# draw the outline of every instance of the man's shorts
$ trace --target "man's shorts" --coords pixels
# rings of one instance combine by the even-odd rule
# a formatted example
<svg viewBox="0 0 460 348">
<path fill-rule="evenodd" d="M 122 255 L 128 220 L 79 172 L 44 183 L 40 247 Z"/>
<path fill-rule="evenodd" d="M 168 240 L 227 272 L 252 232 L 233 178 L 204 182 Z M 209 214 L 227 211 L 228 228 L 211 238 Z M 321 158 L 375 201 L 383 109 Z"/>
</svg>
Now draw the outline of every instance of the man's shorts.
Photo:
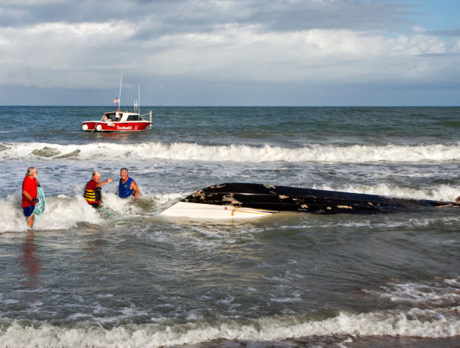
<svg viewBox="0 0 460 348">
<path fill-rule="evenodd" d="M 31 216 L 33 212 L 35 207 L 33 206 L 29 206 L 27 207 L 23 207 L 23 212 L 25 217 L 27 217 Z"/>
</svg>

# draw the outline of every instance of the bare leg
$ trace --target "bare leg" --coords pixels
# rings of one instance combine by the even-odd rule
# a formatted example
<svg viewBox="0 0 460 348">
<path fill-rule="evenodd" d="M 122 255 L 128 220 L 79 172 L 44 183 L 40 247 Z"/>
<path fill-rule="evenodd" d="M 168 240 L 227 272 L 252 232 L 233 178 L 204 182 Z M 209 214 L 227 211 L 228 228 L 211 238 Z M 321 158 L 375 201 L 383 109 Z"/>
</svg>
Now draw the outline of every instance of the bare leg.
<svg viewBox="0 0 460 348">
<path fill-rule="evenodd" d="M 27 221 L 27 225 L 31 228 L 33 227 L 34 219 L 34 215 L 33 213 Z"/>
</svg>

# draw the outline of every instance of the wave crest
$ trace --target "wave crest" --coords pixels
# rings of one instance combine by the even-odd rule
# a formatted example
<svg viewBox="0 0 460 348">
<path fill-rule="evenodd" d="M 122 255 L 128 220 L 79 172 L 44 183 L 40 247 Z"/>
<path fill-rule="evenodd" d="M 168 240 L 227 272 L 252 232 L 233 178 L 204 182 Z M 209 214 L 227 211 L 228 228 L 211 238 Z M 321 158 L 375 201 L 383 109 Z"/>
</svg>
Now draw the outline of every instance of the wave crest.
<svg viewBox="0 0 460 348">
<path fill-rule="evenodd" d="M 112 346 L 114 341 L 121 345 L 128 345 L 134 347 L 155 347 L 197 344 L 220 339 L 231 340 L 257 341 L 263 342 L 302 337 L 339 335 L 411 337 L 438 338 L 454 337 L 460 334 L 460 321 L 457 316 L 457 310 L 454 308 L 446 310 L 434 309 L 429 310 L 413 309 L 406 312 L 388 311 L 354 314 L 341 312 L 337 316 L 322 320 L 301 319 L 292 316 L 255 319 L 243 324 L 233 320 L 222 323 L 190 322 L 186 324 L 160 323 L 122 325 L 107 330 L 100 326 L 82 326 L 69 329 L 55 326 L 47 323 L 35 326 L 29 325 L 24 326 L 17 321 L 3 320 L 3 327 L 0 331 L 0 343 L 6 346 L 13 345 L 28 345 L 32 343 L 35 347 L 50 346 L 94 346 L 107 347 Z"/>
<path fill-rule="evenodd" d="M 28 143 L 0 144 L 1 150 L 0 155 L 5 159 L 36 157 L 44 160 L 71 159 L 80 160 L 96 159 L 125 160 L 130 158 L 148 160 L 212 161 L 223 162 L 309 162 L 332 163 L 363 163 L 386 162 L 405 163 L 450 162 L 460 161 L 460 144 L 453 144 L 397 145 L 393 144 L 383 145 L 325 145 L 315 144 L 297 148 L 291 148 L 269 145 L 259 146 L 234 144 L 230 145 L 202 145 L 194 143 L 179 143 L 165 144 L 158 142 L 149 142 L 140 144 L 117 144 L 113 143 L 73 144 L 66 145 L 42 143 Z"/>
</svg>

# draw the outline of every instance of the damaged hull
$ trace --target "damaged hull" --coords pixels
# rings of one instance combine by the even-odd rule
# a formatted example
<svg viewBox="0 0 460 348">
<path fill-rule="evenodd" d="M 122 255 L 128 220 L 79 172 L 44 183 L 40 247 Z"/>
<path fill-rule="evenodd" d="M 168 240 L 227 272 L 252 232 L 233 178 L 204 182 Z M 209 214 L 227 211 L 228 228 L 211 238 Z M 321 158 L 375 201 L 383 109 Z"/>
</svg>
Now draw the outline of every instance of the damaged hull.
<svg viewBox="0 0 460 348">
<path fill-rule="evenodd" d="M 380 213 L 415 210 L 426 208 L 448 205 L 452 203 L 427 200 L 399 199 L 376 195 L 362 194 L 343 192 L 258 184 L 240 183 L 228 183 L 206 187 L 188 196 L 162 213 L 167 216 L 182 216 L 196 218 L 239 218 L 258 217 L 280 212 L 295 212 L 328 214 L 343 213 Z"/>
<path fill-rule="evenodd" d="M 271 215 L 278 212 L 269 210 L 234 206 L 225 204 L 221 205 L 198 203 L 193 203 L 181 201 L 161 213 L 161 215 L 166 216 L 187 217 L 191 218 L 214 219 L 226 219 L 230 218 L 235 219 L 249 219 L 258 218 Z"/>
</svg>

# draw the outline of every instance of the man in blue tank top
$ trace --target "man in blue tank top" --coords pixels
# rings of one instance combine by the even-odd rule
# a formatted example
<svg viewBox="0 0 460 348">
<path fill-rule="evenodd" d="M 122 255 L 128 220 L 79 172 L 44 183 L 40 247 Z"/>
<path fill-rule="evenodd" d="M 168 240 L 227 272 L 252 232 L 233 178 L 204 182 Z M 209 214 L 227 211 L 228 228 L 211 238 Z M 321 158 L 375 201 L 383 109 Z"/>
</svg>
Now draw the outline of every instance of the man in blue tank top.
<svg viewBox="0 0 460 348">
<path fill-rule="evenodd" d="M 118 196 L 121 198 L 127 198 L 131 196 L 133 196 L 133 201 L 136 201 L 139 193 L 138 187 L 134 180 L 133 179 L 129 177 L 127 168 L 122 168 L 120 171 L 120 177 L 118 189 Z"/>
</svg>

